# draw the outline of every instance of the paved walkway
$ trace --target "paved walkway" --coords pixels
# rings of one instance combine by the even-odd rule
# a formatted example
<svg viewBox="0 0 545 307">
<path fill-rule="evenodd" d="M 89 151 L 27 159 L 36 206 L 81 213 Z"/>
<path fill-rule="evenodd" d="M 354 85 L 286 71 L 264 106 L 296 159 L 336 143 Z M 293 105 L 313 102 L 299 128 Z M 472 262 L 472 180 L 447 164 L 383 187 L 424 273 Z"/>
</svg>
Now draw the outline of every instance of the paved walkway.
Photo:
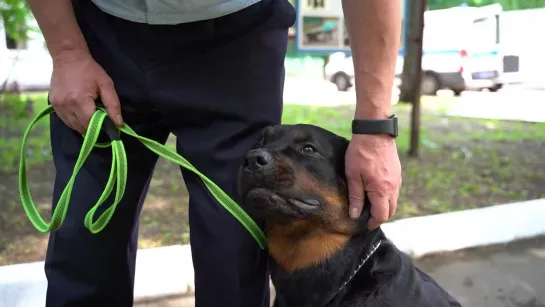
<svg viewBox="0 0 545 307">
<path fill-rule="evenodd" d="M 315 106 L 330 106 L 355 105 L 356 99 L 354 88 L 349 89 L 347 92 L 340 92 L 333 83 L 319 78 L 311 78 L 307 79 L 290 79 L 286 80 L 284 88 L 284 104 L 310 105 Z M 397 103 L 398 89 L 394 87 L 392 94 L 392 104 Z"/>
<path fill-rule="evenodd" d="M 432 276 L 461 302 L 463 307 L 545 307 L 545 237 L 521 241 L 504 245 L 476 249 L 423 258 L 417 261 L 417 265 Z M 194 299 L 189 297 L 175 300 L 135 305 L 139 307 L 194 307 Z"/>
<path fill-rule="evenodd" d="M 456 116 L 481 118 L 505 120 L 511 120 L 535 122 L 545 122 L 545 103 L 543 103 L 545 96 L 545 90 L 534 90 L 517 87 L 512 87 L 495 93 L 483 92 L 464 92 L 458 100 L 450 104 L 446 113 L 447 115 Z"/>
<path fill-rule="evenodd" d="M 462 93 L 461 97 L 452 99 L 445 114 L 451 116 L 456 116 L 506 120 L 514 120 L 536 122 L 545 122 L 545 88 L 533 88 L 522 86 L 510 86 L 496 93 L 468 91 Z M 290 104 L 326 106 L 354 105 L 356 101 L 355 92 L 353 88 L 346 92 L 339 92 L 332 83 L 321 79 L 290 79 L 286 80 L 284 92 L 284 104 Z M 392 98 L 392 104 L 397 102 L 399 90 L 394 87 Z M 448 91 L 440 91 L 439 96 L 452 96 Z"/>
<path fill-rule="evenodd" d="M 526 240 L 508 244 L 453 253 L 446 255 L 421 259 L 417 263 L 423 270 L 429 273 L 441 284 L 445 286 L 461 303 L 465 307 L 545 307 L 545 236 L 536 239 Z"/>
</svg>

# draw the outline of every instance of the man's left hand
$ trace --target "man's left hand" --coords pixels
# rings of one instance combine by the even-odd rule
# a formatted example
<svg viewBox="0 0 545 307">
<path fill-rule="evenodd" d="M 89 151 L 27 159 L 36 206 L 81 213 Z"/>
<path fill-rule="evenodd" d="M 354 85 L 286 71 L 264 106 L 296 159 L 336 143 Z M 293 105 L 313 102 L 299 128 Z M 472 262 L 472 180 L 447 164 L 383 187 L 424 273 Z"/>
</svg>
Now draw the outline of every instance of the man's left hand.
<svg viewBox="0 0 545 307">
<path fill-rule="evenodd" d="M 346 155 L 345 169 L 348 183 L 349 198 L 350 206 L 350 216 L 353 218 L 359 218 L 361 214 L 364 202 L 364 192 L 367 192 L 371 206 L 371 217 L 368 225 L 369 229 L 375 229 L 394 215 L 397 207 L 397 202 L 402 181 L 401 174 L 401 167 L 396 145 L 395 141 L 392 137 L 383 135 L 353 135 L 347 150 Z"/>
</svg>

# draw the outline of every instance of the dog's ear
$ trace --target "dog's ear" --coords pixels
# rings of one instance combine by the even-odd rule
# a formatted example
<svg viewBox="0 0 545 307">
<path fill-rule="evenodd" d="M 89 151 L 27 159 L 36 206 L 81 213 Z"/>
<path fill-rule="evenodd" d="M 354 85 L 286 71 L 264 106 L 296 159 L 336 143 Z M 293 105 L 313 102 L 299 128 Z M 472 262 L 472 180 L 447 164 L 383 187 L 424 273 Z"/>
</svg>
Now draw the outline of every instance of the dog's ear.
<svg viewBox="0 0 545 307">
<path fill-rule="evenodd" d="M 362 212 L 360 217 L 358 220 L 358 227 L 359 233 L 361 233 L 369 231 L 368 226 L 369 219 L 371 218 L 370 207 L 371 209 L 371 203 L 367 195 L 367 193 L 365 193 L 364 200 L 364 204 Z"/>
<path fill-rule="evenodd" d="M 344 181 L 346 180 L 345 171 L 345 157 L 347 149 L 349 144 L 349 140 L 345 138 L 341 137 L 337 140 L 338 143 L 334 145 L 335 151 L 335 157 L 337 157 L 336 170 L 339 175 L 343 180 Z"/>
<path fill-rule="evenodd" d="M 345 171 L 345 158 L 346 152 L 350 142 L 347 138 L 339 138 L 339 143 L 335 146 L 336 150 L 336 154 L 338 158 L 337 171 L 341 179 L 342 185 L 347 194 L 347 187 Z M 364 198 L 364 203 L 362 213 L 358 221 L 358 233 L 368 232 L 368 223 L 371 216 L 370 210 L 371 204 L 366 192 Z"/>
</svg>

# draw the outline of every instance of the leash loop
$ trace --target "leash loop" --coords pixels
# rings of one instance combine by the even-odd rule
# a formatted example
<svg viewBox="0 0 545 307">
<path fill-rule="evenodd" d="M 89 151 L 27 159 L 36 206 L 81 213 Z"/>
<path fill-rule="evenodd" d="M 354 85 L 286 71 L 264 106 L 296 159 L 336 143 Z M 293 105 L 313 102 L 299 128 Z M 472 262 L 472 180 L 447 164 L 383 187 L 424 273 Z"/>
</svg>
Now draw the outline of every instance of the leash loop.
<svg viewBox="0 0 545 307">
<path fill-rule="evenodd" d="M 59 199 L 54 209 L 49 223 L 43 219 L 32 198 L 28 182 L 25 153 L 27 140 L 32 129 L 38 121 L 54 112 L 53 107 L 49 105 L 35 116 L 25 131 L 22 140 L 19 167 L 19 192 L 22 205 L 30 221 L 39 232 L 47 232 L 59 229 L 62 225 L 67 213 L 74 184 L 78 173 L 94 147 L 103 148 L 111 147 L 112 155 L 112 160 L 109 178 L 103 191 L 96 203 L 87 213 L 84 220 L 85 227 L 93 234 L 99 233 L 107 226 L 124 194 L 128 172 L 126 152 L 121 137 L 121 132 L 137 139 L 149 149 L 160 156 L 183 167 L 199 176 L 213 197 L 246 228 L 262 249 L 266 247 L 266 239 L 264 233 L 259 227 L 234 200 L 209 178 L 199 171 L 188 161 L 182 156 L 162 144 L 139 135 L 125 123 L 122 127 L 116 127 L 108 117 L 106 110 L 101 107 L 97 108 L 90 121 L 88 130 L 83 138 L 83 143 L 72 174 Z M 113 202 L 95 221 L 94 218 L 97 211 L 113 192 L 115 186 L 115 194 Z M 96 143 L 102 129 L 111 141 L 105 143 Z"/>
</svg>

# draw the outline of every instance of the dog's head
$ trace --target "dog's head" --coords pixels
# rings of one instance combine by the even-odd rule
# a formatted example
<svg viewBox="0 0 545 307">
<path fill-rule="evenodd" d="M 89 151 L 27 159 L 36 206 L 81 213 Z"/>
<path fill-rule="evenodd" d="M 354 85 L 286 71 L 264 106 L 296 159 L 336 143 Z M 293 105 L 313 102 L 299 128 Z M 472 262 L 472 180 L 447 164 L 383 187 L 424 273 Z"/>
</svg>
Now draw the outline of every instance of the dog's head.
<svg viewBox="0 0 545 307">
<path fill-rule="evenodd" d="M 296 125 L 279 125 L 265 129 L 261 141 L 248 152 L 239 171 L 238 186 L 243 208 L 255 219 L 265 221 L 270 252 L 288 271 L 318 263 L 343 247 L 350 238 L 361 230 L 362 223 L 349 217 L 347 182 L 345 176 L 345 155 L 349 140 L 316 126 L 300 124 Z"/>
<path fill-rule="evenodd" d="M 299 124 L 301 125 L 281 125 L 267 128 L 258 144 L 248 152 L 240 169 L 238 181 L 239 192 L 245 209 L 255 218 L 269 222 L 285 224 L 306 220 L 329 228 L 347 227 L 348 209 L 347 186 L 344 174 L 344 158 L 348 144 L 348 140 L 319 127 Z"/>
</svg>

